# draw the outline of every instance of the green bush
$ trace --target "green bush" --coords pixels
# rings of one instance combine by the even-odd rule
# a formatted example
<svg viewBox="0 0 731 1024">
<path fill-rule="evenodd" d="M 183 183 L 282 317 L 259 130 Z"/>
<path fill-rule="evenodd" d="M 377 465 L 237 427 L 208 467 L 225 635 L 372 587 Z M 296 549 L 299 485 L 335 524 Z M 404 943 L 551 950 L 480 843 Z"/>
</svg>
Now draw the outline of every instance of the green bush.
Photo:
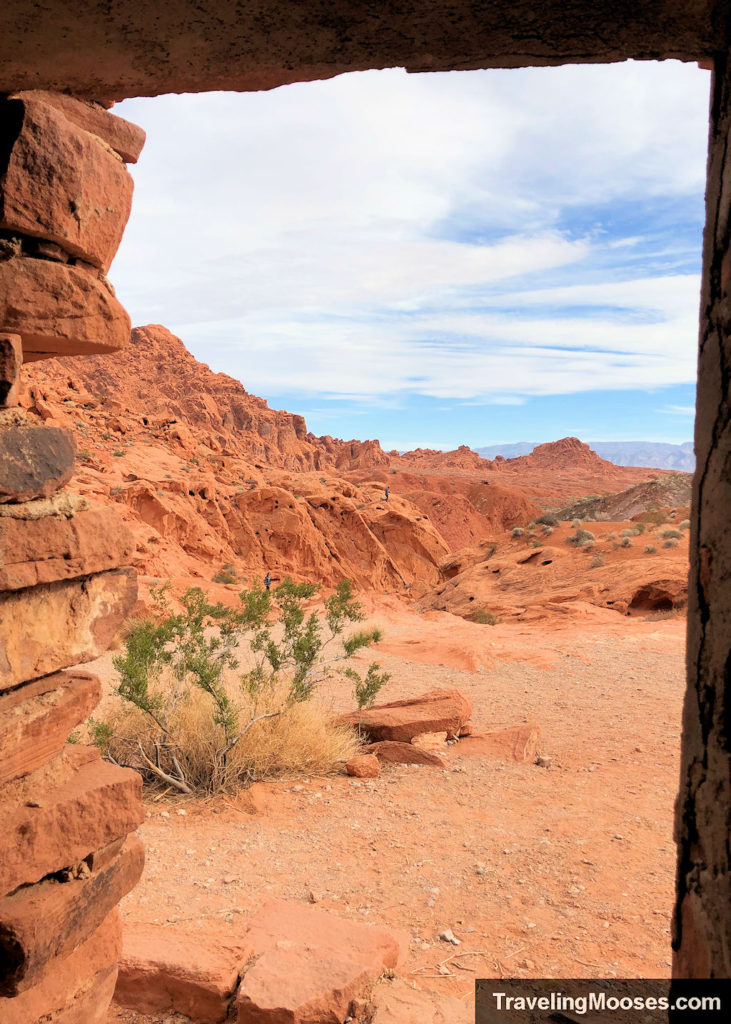
<svg viewBox="0 0 731 1024">
<path fill-rule="evenodd" d="M 337 671 L 353 682 L 357 703 L 370 700 L 390 678 L 374 661 L 363 676 L 342 664 L 382 637 L 379 628 L 363 629 L 345 636 L 347 626 L 364 618 L 349 581 L 343 581 L 325 602 L 322 618 L 304 609 L 304 602 L 316 596 L 318 585 L 285 580 L 271 592 L 257 584 L 241 592 L 239 609 L 210 603 L 200 588 L 189 589 L 181 598 L 183 611 L 171 612 L 166 597 L 167 586 L 152 589 L 151 595 L 160 608 L 160 617 L 139 622 L 124 641 L 124 652 L 112 661 L 120 679 L 116 691 L 135 713 L 130 720 L 118 715 L 110 721 L 92 723 L 93 737 L 109 760 L 138 769 L 144 777 L 184 793 L 227 789 L 255 776 L 249 762 L 256 756 L 248 749 L 243 763 L 239 749 L 258 733 L 265 748 L 269 742 L 264 726 L 277 724 L 310 700 L 318 686 Z M 240 667 L 238 653 L 248 649 L 248 667 Z"/>
</svg>

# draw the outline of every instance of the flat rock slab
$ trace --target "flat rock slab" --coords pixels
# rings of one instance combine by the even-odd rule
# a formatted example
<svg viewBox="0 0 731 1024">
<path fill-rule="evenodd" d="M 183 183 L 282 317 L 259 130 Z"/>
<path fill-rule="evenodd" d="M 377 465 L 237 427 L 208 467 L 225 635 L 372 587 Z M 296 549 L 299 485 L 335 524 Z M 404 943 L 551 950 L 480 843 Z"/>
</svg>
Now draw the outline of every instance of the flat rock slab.
<svg viewBox="0 0 731 1024">
<path fill-rule="evenodd" d="M 95 748 L 68 746 L 58 757 L 38 770 L 4 786 L 0 792 L 0 833 L 5 840 L 0 866 L 0 895 L 10 894 L 20 886 L 35 883 L 50 874 L 74 865 L 136 829 L 144 819 L 141 778 L 137 772 L 114 766 L 103 760 Z"/>
<path fill-rule="evenodd" d="M 62 882 L 57 875 L 30 886 L 25 886 L 0 901 L 0 995 L 11 996 L 27 990 L 38 982 L 46 968 L 51 967 L 92 936 L 112 910 L 139 880 L 144 864 L 144 848 L 138 836 L 130 835 L 117 854 L 92 871 L 88 860 L 82 861 Z"/>
<path fill-rule="evenodd" d="M 14 590 L 81 576 L 111 569 L 130 564 L 135 551 L 133 535 L 116 510 L 112 508 L 92 508 L 67 518 L 62 516 L 45 516 L 32 521 L 14 519 L 10 517 L 0 518 L 0 590 Z"/>
<path fill-rule="evenodd" d="M 456 754 L 463 756 L 486 756 L 514 762 L 531 763 L 537 758 L 540 742 L 540 728 L 536 725 L 522 725 L 485 733 L 473 734 L 460 740 L 454 749 Z"/>
<path fill-rule="evenodd" d="M 236 1002 L 238 1024 L 308 1024 L 345 1020 L 352 1000 L 362 996 L 386 968 L 395 968 L 408 950 L 409 934 L 349 921 L 313 907 L 273 900 L 263 906 L 251 921 L 246 937 L 256 961 L 245 972 Z"/>
<path fill-rule="evenodd" d="M 78 257 L 106 273 L 119 246 L 131 209 L 133 182 L 121 158 L 97 137 L 77 126 L 56 106 L 28 95 L 0 102 L 0 131 L 11 146 L 0 185 L 0 228 L 55 243 L 67 254 Z"/>
<path fill-rule="evenodd" d="M 50 963 L 36 985 L 15 997 L 0 997 L 0 1021 L 4 1024 L 105 1024 L 117 974 L 117 962 L 121 951 L 122 935 L 119 911 L 116 907 L 107 917 L 97 931 L 66 957 Z"/>
<path fill-rule="evenodd" d="M 364 751 L 375 756 L 381 763 L 398 764 L 408 764 L 429 766 L 441 768 L 447 767 L 447 760 L 438 754 L 410 743 L 395 741 L 381 741 L 364 747 Z"/>
<path fill-rule="evenodd" d="M 71 732 L 89 716 L 101 699 L 101 687 L 97 677 L 87 672 L 73 670 L 50 675 L 0 696 L 0 786 L 39 768 L 62 750 Z"/>
<path fill-rule="evenodd" d="M 390 740 L 409 743 L 415 736 L 425 733 L 445 733 L 456 736 L 472 715 L 472 702 L 458 690 L 438 689 L 418 697 L 384 704 L 339 717 L 338 722 L 360 729 L 373 741 Z"/>
<path fill-rule="evenodd" d="M 59 427 L 22 425 L 0 429 L 0 502 L 23 502 L 52 495 L 69 481 L 74 471 L 76 444 L 71 432 Z"/>
<path fill-rule="evenodd" d="M 189 931 L 156 925 L 130 923 L 125 925 L 122 956 L 114 999 L 120 1005 L 144 1014 L 177 1012 L 189 1017 L 198 1024 L 218 1024 L 226 1019 L 238 985 L 240 970 L 252 953 L 245 941 L 234 943 L 222 933 L 203 930 Z"/>
<path fill-rule="evenodd" d="M 107 650 L 114 635 L 135 604 L 137 597 L 136 573 L 131 569 L 117 569 L 88 576 L 0 594 L 0 693 L 21 683 L 78 664 L 93 660 Z"/>
<path fill-rule="evenodd" d="M 407 982 L 400 979 L 390 983 L 385 983 L 376 987 L 370 1001 L 373 1008 L 372 1024 L 474 1024 L 474 1002 L 468 1003 L 437 992 L 412 988 Z"/>
<path fill-rule="evenodd" d="M 142 128 L 110 112 L 96 103 L 80 99 L 63 93 L 38 90 L 30 90 L 11 94 L 8 99 L 39 102 L 52 107 L 63 113 L 67 120 L 86 132 L 98 137 L 127 163 L 136 163 L 144 144 L 146 135 Z"/>
<path fill-rule="evenodd" d="M 131 321 L 123 307 L 99 278 L 75 267 L 40 259 L 17 256 L 0 263 L 0 331 L 19 334 L 23 344 L 24 362 L 56 356 L 113 352 L 123 348 L 129 343 Z"/>
</svg>

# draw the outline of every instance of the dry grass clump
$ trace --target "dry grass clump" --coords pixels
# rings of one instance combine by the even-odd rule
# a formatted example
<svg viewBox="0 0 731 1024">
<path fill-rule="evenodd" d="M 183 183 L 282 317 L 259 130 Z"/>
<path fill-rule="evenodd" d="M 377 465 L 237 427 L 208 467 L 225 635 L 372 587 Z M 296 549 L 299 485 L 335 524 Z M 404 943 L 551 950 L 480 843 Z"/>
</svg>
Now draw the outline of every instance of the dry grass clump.
<svg viewBox="0 0 731 1024">
<path fill-rule="evenodd" d="M 198 687 L 190 686 L 176 696 L 169 729 L 176 739 L 174 754 L 193 790 L 233 792 L 254 781 L 276 778 L 332 774 L 357 751 L 357 739 L 352 729 L 333 724 L 327 711 L 319 701 L 288 704 L 286 688 L 282 687 L 260 696 L 255 704 L 243 693 L 234 678 L 226 678 L 225 688 L 247 719 L 269 714 L 278 716 L 257 720 L 222 762 L 219 754 L 225 744 L 223 729 L 215 720 L 215 708 L 212 698 Z M 164 760 L 170 755 L 159 748 L 159 731 L 149 716 L 132 704 L 122 701 L 107 713 L 104 725 L 109 728 L 105 754 L 109 759 L 142 772 L 151 782 L 162 784 L 157 776 L 147 768 L 145 758 L 166 768 Z M 151 686 L 151 692 L 169 697 L 177 684 L 171 671 L 165 671 Z"/>
<path fill-rule="evenodd" d="M 523 528 L 517 526 L 512 529 L 512 538 L 519 538 L 523 536 L 525 532 Z"/>
<path fill-rule="evenodd" d="M 682 538 L 682 534 L 680 530 L 671 528 L 659 532 L 658 536 L 664 540 L 668 540 L 673 539 L 678 540 Z"/>
<path fill-rule="evenodd" d="M 689 519 L 684 519 L 686 520 L 681 521 L 679 525 L 678 524 L 678 529 L 682 531 L 690 529 L 691 523 Z"/>
<path fill-rule="evenodd" d="M 653 545 L 647 545 L 644 550 L 646 554 L 653 554 L 657 553 L 657 547 Z"/>
</svg>

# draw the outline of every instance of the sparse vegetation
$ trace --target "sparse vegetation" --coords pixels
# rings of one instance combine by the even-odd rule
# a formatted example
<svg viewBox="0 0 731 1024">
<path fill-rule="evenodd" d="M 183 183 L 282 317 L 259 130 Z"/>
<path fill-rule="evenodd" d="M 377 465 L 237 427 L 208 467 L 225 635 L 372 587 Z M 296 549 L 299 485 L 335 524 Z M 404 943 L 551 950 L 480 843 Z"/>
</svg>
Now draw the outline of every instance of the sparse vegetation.
<svg viewBox="0 0 731 1024">
<path fill-rule="evenodd" d="M 476 623 L 494 626 L 500 623 L 501 619 L 486 609 L 480 609 L 471 616 L 471 620 Z"/>
<path fill-rule="evenodd" d="M 658 535 L 662 540 L 669 540 L 671 539 L 678 540 L 682 538 L 682 532 L 679 530 L 674 528 L 671 528 L 660 531 Z"/>
<path fill-rule="evenodd" d="M 512 530 L 512 538 L 519 538 L 523 536 L 525 532 L 523 528 L 515 526 Z"/>
<path fill-rule="evenodd" d="M 125 453 L 123 450 L 117 449 L 112 452 L 114 457 L 119 458 L 120 458 L 124 457 Z"/>
<path fill-rule="evenodd" d="M 90 460 L 94 457 L 91 452 L 87 450 L 82 450 L 77 453 L 77 457 L 80 461 L 85 462 Z"/>
<path fill-rule="evenodd" d="M 567 536 L 566 543 L 574 546 L 583 547 L 590 544 L 593 544 L 596 539 L 595 535 L 590 531 L 582 529 L 577 529 L 577 532 L 573 535 Z"/>
<path fill-rule="evenodd" d="M 638 536 L 639 535 L 639 531 L 635 529 L 628 528 L 621 530 L 620 535 L 622 538 Z"/>
<path fill-rule="evenodd" d="M 674 548 L 678 547 L 678 540 L 673 537 L 666 539 L 663 543 L 663 548 Z"/>
<path fill-rule="evenodd" d="M 647 545 L 644 550 L 646 554 L 656 554 L 657 552 L 657 547 L 653 545 Z"/>
<path fill-rule="evenodd" d="M 678 529 L 682 531 L 689 530 L 691 525 L 690 519 L 685 519 L 679 524 Z"/>
<path fill-rule="evenodd" d="M 538 524 L 549 527 L 555 527 L 559 525 L 559 520 L 555 515 L 546 513 L 537 518 L 535 522 Z"/>
<path fill-rule="evenodd" d="M 627 535 L 621 539 L 620 546 L 623 548 L 627 548 L 632 547 L 632 541 L 631 536 Z"/>
<path fill-rule="evenodd" d="M 600 553 L 593 556 L 593 558 L 589 566 L 590 569 L 598 568 L 604 566 L 605 562 L 604 556 Z"/>
<path fill-rule="evenodd" d="M 582 520 L 578 519 L 574 519 L 571 523 L 571 524 L 572 529 L 579 530 L 582 525 Z"/>
<path fill-rule="evenodd" d="M 137 622 L 124 641 L 124 652 L 113 660 L 120 679 L 117 692 L 123 701 L 104 722 L 91 722 L 92 737 L 109 760 L 138 769 L 146 779 L 182 792 L 232 790 L 251 780 L 294 772 L 330 770 L 353 751 L 353 737 L 330 723 L 324 710 L 310 700 L 318 686 L 335 671 L 352 681 L 357 701 L 371 699 L 390 678 L 372 661 L 363 677 L 345 664 L 355 653 L 380 639 L 380 629 L 362 629 L 345 636 L 347 626 L 364 618 L 347 580 L 324 603 L 323 617 L 305 611 L 304 602 L 316 595 L 319 586 L 285 580 L 271 593 L 256 585 L 242 591 L 238 610 L 210 603 L 198 587 L 187 591 L 182 598 L 183 611 L 171 612 L 164 586 L 151 591 L 160 609 L 160 617 Z M 239 652 L 247 653 L 247 667 L 239 666 Z"/>
<path fill-rule="evenodd" d="M 232 563 L 226 563 L 218 573 L 214 576 L 213 581 L 218 583 L 227 584 L 232 584 L 237 582 L 237 575 L 235 567 Z"/>
</svg>

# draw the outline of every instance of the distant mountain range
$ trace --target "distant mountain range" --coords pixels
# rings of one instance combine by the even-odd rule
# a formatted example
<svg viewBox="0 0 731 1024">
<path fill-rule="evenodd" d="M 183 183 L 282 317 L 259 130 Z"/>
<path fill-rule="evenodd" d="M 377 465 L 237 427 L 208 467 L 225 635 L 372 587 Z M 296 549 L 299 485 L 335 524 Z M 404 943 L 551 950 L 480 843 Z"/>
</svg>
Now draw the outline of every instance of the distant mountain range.
<svg viewBox="0 0 731 1024">
<path fill-rule="evenodd" d="M 692 472 L 695 468 L 694 446 L 691 441 L 677 445 L 668 443 L 638 441 L 618 442 L 589 442 L 588 446 L 603 458 L 619 466 L 656 468 Z M 509 458 L 530 454 L 536 446 L 537 442 L 519 442 L 474 448 L 476 452 L 484 458 L 492 459 L 499 455 Z"/>
</svg>

